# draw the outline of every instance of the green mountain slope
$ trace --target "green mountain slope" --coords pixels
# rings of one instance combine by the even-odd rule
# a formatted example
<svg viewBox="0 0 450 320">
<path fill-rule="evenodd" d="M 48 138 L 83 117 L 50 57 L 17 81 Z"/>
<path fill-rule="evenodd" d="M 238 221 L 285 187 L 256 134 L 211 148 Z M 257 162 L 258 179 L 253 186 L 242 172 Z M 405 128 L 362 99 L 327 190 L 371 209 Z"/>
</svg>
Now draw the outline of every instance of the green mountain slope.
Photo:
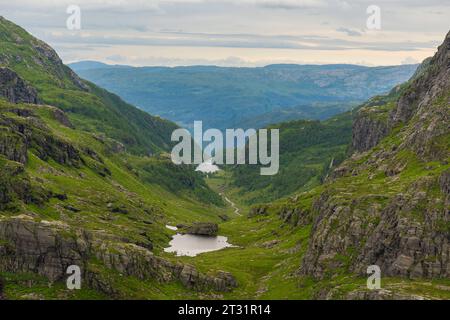
<svg viewBox="0 0 450 320">
<path fill-rule="evenodd" d="M 175 124 L 157 117 L 153 117 L 124 102 L 116 96 L 92 84 L 80 79 L 72 70 L 63 64 L 53 49 L 43 42 L 33 37 L 24 30 L 0 16 L 0 66 L 12 69 L 23 79 L 27 80 L 37 91 L 39 98 L 42 103 L 55 106 L 65 111 L 75 126 L 80 129 L 98 133 L 102 133 L 125 144 L 128 150 L 144 154 L 151 154 L 169 150 L 171 132 L 176 128 Z M 124 117 L 128 121 L 123 121 Z"/>
<path fill-rule="evenodd" d="M 171 233 L 164 225 L 199 221 L 218 222 L 223 211 L 221 198 L 208 187 L 202 177 L 190 167 L 173 165 L 166 151 L 170 150 L 170 133 L 177 127 L 172 123 L 149 115 L 122 101 L 118 97 L 80 79 L 63 64 L 52 49 L 2 17 L 0 24 L 0 277 L 4 283 L 6 299 L 47 298 L 154 298 L 193 297 L 192 291 L 226 291 L 235 285 L 231 275 L 215 270 L 199 273 L 193 268 L 180 263 L 172 255 L 162 259 L 163 248 L 167 246 Z M 66 270 L 69 265 L 78 265 L 83 271 L 83 291 L 71 292 L 65 286 Z M 25 283 L 35 283 L 31 288 Z"/>
<path fill-rule="evenodd" d="M 450 32 L 435 56 L 426 62 L 414 79 L 403 88 L 395 100 L 388 99 L 386 104 L 374 105 L 361 109 L 354 123 L 353 132 L 353 146 L 357 151 L 336 169 L 324 185 L 286 200 L 253 209 L 255 214 L 277 214 L 299 227 L 310 225 L 312 229 L 307 250 L 302 257 L 299 273 L 301 281 L 312 284 L 317 289 L 316 298 L 348 298 L 355 299 L 430 298 L 443 297 L 447 288 L 450 269 L 449 251 L 450 231 L 450 179 L 450 68 Z M 379 265 L 382 274 L 383 290 L 369 291 L 362 280 L 369 265 Z"/>
<path fill-rule="evenodd" d="M 250 203 L 271 201 L 297 192 L 309 190 L 321 184 L 330 171 L 346 158 L 349 144 L 351 140 L 352 130 L 352 113 L 348 112 L 322 122 L 301 120 L 272 125 L 268 128 L 276 128 L 280 130 L 280 169 L 277 175 L 271 176 L 260 176 L 260 166 L 250 165 L 241 165 L 231 168 L 232 176 L 232 185 L 238 188 L 245 194 L 246 202 Z"/>
<path fill-rule="evenodd" d="M 245 201 L 249 203 L 266 202 L 281 198 L 297 192 L 307 191 L 323 183 L 325 178 L 345 159 L 354 151 L 365 151 L 376 145 L 388 132 L 388 127 L 386 121 L 388 115 L 387 111 L 394 105 L 401 95 L 407 91 L 412 82 L 426 72 L 431 59 L 426 59 L 407 82 L 394 87 L 388 94 L 375 96 L 348 112 L 340 114 L 324 121 L 307 121 L 303 120 L 272 124 L 268 128 L 280 128 L 280 172 L 274 176 L 260 176 L 259 166 L 238 166 L 231 168 L 232 177 L 231 184 L 245 194 Z"/>
<path fill-rule="evenodd" d="M 278 122 L 299 119 L 325 119 L 350 109 L 374 95 L 386 93 L 394 86 L 409 79 L 416 69 L 416 65 L 371 68 L 351 65 L 271 65 L 260 68 L 225 68 L 210 66 L 177 67 L 173 68 L 157 67 L 145 67 L 137 68 L 125 66 L 113 66 L 94 64 L 90 62 L 82 62 L 69 65 L 85 78 L 119 95 L 128 101 L 151 113 L 175 121 L 185 127 L 192 127 L 195 120 L 203 120 L 205 128 L 259 128 Z"/>
</svg>

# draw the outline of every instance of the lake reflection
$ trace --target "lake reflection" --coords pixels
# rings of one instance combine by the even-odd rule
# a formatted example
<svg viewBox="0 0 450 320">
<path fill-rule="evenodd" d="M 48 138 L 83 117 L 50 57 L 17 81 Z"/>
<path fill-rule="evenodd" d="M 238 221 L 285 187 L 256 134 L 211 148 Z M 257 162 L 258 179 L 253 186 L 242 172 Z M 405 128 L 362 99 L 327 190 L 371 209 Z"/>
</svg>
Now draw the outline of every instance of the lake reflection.
<svg viewBox="0 0 450 320">
<path fill-rule="evenodd" d="M 176 234 L 173 238 L 169 243 L 170 247 L 164 249 L 165 252 L 174 253 L 178 256 L 189 256 L 193 257 L 201 253 L 215 251 L 225 248 L 234 246 L 227 242 L 227 237 L 221 236 L 214 237 L 185 234 Z"/>
</svg>

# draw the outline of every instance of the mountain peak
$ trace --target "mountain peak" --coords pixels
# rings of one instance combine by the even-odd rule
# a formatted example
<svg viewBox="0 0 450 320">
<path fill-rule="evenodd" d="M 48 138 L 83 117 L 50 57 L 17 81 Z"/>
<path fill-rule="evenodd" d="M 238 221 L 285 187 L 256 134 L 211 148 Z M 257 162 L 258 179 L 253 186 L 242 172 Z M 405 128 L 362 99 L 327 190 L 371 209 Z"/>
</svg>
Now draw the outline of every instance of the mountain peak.
<svg viewBox="0 0 450 320">
<path fill-rule="evenodd" d="M 447 34 L 445 39 L 442 45 L 438 48 L 438 52 L 436 56 L 436 62 L 441 65 L 445 66 L 450 69 L 450 30 Z"/>
<path fill-rule="evenodd" d="M 422 71 L 420 76 L 416 77 L 411 83 L 408 89 L 399 100 L 396 107 L 391 114 L 391 126 L 394 126 L 401 122 L 405 123 L 410 120 L 415 113 L 423 106 L 427 105 L 439 95 L 450 88 L 450 31 L 446 37 L 442 45 L 439 47 L 437 52 L 431 60 L 426 61 L 426 65 Z"/>
<path fill-rule="evenodd" d="M 0 51 L 0 65 L 7 67 L 15 71 L 23 78 L 32 78 L 37 80 L 36 82 L 49 84 L 68 89 L 76 89 L 85 91 L 89 89 L 83 82 L 71 69 L 64 65 L 62 61 L 54 49 L 46 43 L 34 37 L 25 30 L 5 18 L 0 18 L 0 40 L 2 43 L 2 47 Z"/>
</svg>

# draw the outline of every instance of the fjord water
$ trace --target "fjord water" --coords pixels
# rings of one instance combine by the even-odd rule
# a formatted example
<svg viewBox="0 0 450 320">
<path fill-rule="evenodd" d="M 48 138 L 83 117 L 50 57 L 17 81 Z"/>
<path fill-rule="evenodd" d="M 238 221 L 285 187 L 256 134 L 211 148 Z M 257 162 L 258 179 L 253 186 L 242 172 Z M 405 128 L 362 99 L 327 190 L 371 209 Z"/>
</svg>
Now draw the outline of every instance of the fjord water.
<svg viewBox="0 0 450 320">
<path fill-rule="evenodd" d="M 234 247 L 228 242 L 228 238 L 223 236 L 204 236 L 185 234 L 177 234 L 173 236 L 173 240 L 169 242 L 170 247 L 164 249 L 165 252 L 174 253 L 178 256 L 188 256 L 193 257 L 197 255 L 202 253 L 220 250 L 229 247 Z"/>
</svg>

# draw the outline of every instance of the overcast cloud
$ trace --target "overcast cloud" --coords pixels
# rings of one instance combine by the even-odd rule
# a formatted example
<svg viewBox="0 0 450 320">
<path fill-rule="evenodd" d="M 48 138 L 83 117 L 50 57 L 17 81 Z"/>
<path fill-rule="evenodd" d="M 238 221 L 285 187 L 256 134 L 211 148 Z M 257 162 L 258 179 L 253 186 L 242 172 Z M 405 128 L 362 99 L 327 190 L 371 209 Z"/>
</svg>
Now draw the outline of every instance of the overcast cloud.
<svg viewBox="0 0 450 320">
<path fill-rule="evenodd" d="M 384 0 L 157 0 L 22 0 L 8 1 L 0 0 L 0 14 L 23 27 L 56 48 L 65 62 L 84 60 L 96 60 L 112 63 L 138 65 L 176 65 L 209 64 L 241 66 L 263 65 L 273 63 L 355 63 L 369 65 L 386 65 L 417 62 L 433 54 L 436 48 L 450 28 L 450 0 L 396 0 L 392 1 Z M 78 5 L 82 11 L 82 30 L 69 32 L 66 27 L 66 10 L 69 5 Z M 381 8 L 381 30 L 370 30 L 366 29 L 367 7 L 373 4 Z"/>
</svg>

